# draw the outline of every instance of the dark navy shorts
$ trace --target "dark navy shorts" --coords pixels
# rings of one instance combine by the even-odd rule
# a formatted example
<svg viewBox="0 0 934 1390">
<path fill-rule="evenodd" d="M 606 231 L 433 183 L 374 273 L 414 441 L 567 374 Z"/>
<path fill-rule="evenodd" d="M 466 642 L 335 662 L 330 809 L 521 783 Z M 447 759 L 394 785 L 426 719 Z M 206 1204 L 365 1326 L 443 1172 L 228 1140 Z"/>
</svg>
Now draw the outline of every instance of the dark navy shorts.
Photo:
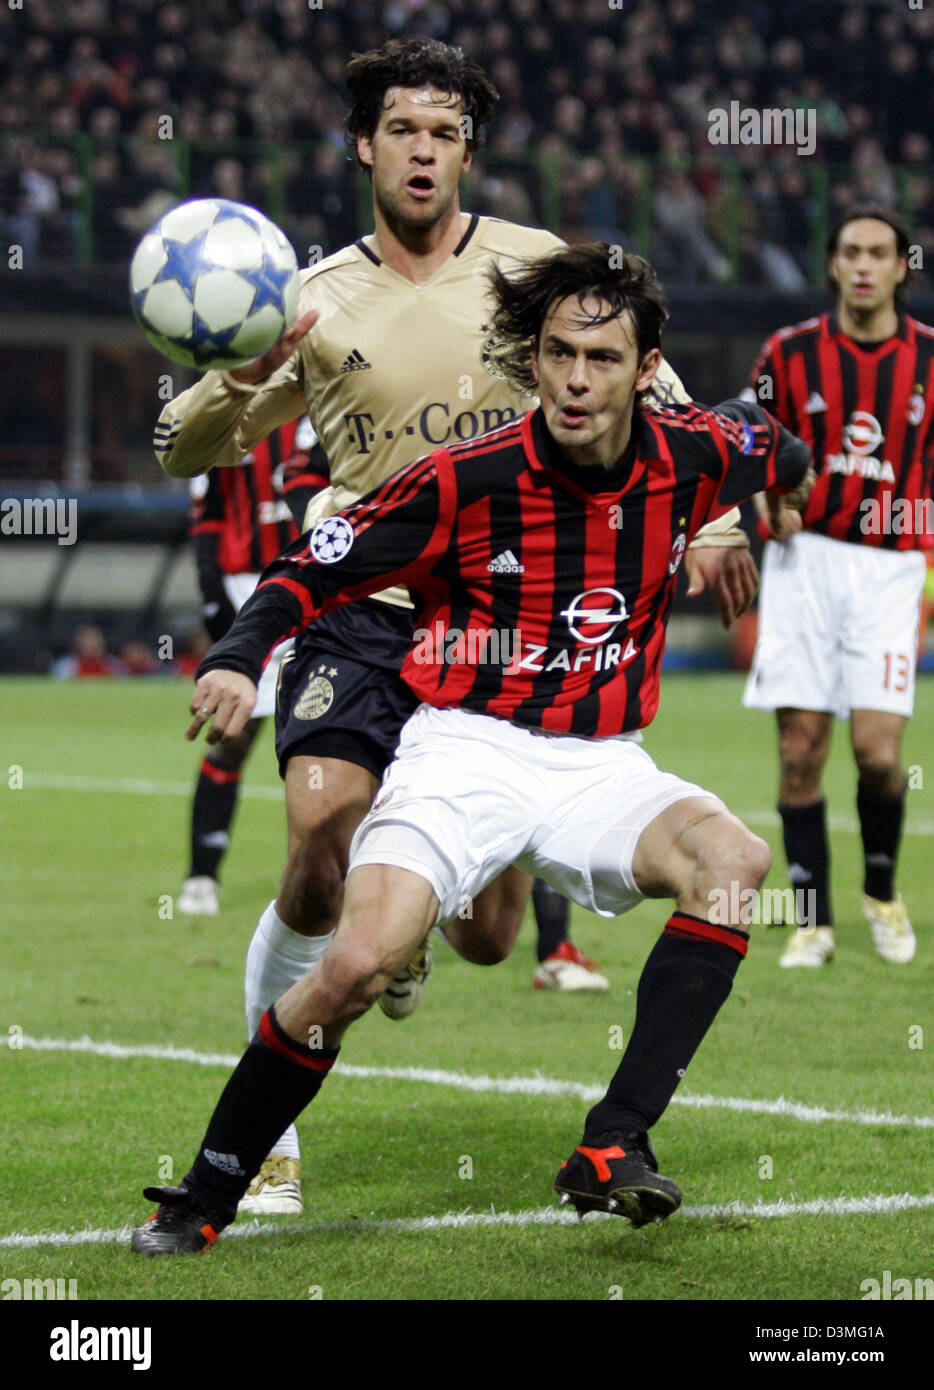
<svg viewBox="0 0 934 1390">
<path fill-rule="evenodd" d="M 401 665 L 412 644 L 415 617 L 412 610 L 366 598 L 326 615 L 298 638 L 293 651 L 282 661 L 276 698 L 276 753 L 282 778 L 289 759 L 298 756 L 335 758 L 362 766 L 379 779 L 394 755 L 402 726 L 420 703 L 399 677 Z"/>
</svg>

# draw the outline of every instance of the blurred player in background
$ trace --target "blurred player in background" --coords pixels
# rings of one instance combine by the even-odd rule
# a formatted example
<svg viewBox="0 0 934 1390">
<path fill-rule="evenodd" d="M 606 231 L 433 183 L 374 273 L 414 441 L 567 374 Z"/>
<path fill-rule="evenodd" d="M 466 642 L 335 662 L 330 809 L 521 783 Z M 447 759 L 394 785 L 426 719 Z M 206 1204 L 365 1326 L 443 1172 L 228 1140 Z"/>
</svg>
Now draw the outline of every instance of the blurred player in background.
<svg viewBox="0 0 934 1390">
<path fill-rule="evenodd" d="M 492 264 L 510 270 L 563 244 L 553 234 L 461 211 L 458 188 L 498 97 L 484 72 L 457 50 L 430 39 L 396 41 L 353 59 L 346 70 L 352 102 L 347 125 L 360 164 L 372 181 L 375 231 L 304 272 L 299 320 L 276 348 L 251 366 L 229 373 L 212 372 L 164 409 L 156 448 L 167 472 L 182 476 L 234 462 L 273 426 L 307 409 L 330 462 L 331 487 L 310 507 L 306 528 L 363 495 L 417 455 L 446 442 L 464 441 L 522 414 L 530 400 L 490 370 L 485 273 Z M 290 844 L 280 892 L 259 921 L 247 961 L 247 1011 L 254 1029 L 264 1009 L 322 956 L 338 920 L 351 838 L 370 805 L 415 700 L 397 676 L 413 638 L 412 604 L 405 589 L 398 586 L 327 617 L 302 639 L 283 671 L 277 717 L 277 755 L 285 782 Z M 531 879 L 511 868 L 445 929 L 449 940 L 466 959 L 490 965 L 507 955 L 524 915 Z M 567 938 L 568 906 L 557 894 L 544 888 L 537 896 L 541 956 L 536 983 L 557 988 L 606 988 L 606 981 Z M 691 560 L 694 592 L 709 583 L 727 618 L 747 606 L 758 579 L 747 552 L 729 543 L 745 539 L 726 523 Z M 284 1138 L 246 1201 L 251 1211 L 301 1211 L 297 1174 L 298 1142 L 294 1131 Z M 431 964 L 428 939 L 379 1001 L 389 1017 L 403 1017 L 414 1008 Z M 687 399 L 677 377 L 663 362 L 655 390 L 660 399 Z M 521 570 L 505 539 L 489 563 L 505 579 Z"/>
<path fill-rule="evenodd" d="M 668 1217 L 682 1201 L 677 1185 L 660 1172 L 648 1137 L 729 993 L 749 939 L 737 921 L 718 922 L 711 906 L 725 883 L 758 889 L 771 861 L 768 847 L 704 789 L 658 769 L 639 743 L 657 708 L 666 623 L 686 545 L 701 525 L 759 489 L 805 498 L 810 450 L 756 404 L 641 406 L 658 366 L 666 302 L 648 263 L 631 255 L 615 268 L 609 245 L 567 247 L 512 276 L 494 275 L 494 332 L 505 348 L 499 361 L 518 387 L 538 384 L 541 406 L 471 444 L 456 444 L 415 461 L 362 500 L 316 526 L 270 569 L 228 634 L 201 666 L 192 706 L 194 734 L 213 718 L 216 733 L 236 734 L 253 707 L 256 680 L 272 644 L 337 607 L 394 582 L 410 583 L 424 627 L 463 630 L 459 615 L 469 611 L 474 636 L 521 632 L 519 648 L 506 662 L 475 660 L 451 668 L 440 649 L 428 663 L 411 647 L 402 674 L 420 705 L 402 732 L 398 753 L 353 840 L 345 901 L 337 932 L 318 966 L 269 1007 L 219 1102 L 192 1169 L 178 1188 L 146 1189 L 160 1210 L 132 1236 L 135 1251 L 152 1255 L 204 1251 L 236 1214 L 238 1202 L 273 1138 L 317 1095 L 349 1026 L 370 1008 L 424 934 L 516 861 L 603 918 L 624 913 L 646 897 L 676 900 L 640 978 L 634 1027 L 608 1092 L 587 1115 L 583 1139 L 557 1175 L 556 1190 L 579 1209 L 617 1213 L 639 1226 Z M 518 561 L 507 577 L 491 565 L 503 545 Z"/>
<path fill-rule="evenodd" d="M 777 713 L 780 763 L 779 807 L 790 876 L 796 889 L 812 892 L 813 914 L 789 939 L 780 965 L 819 967 L 832 958 L 834 947 L 825 802 L 820 779 L 830 747 L 833 717 L 850 718 L 852 746 L 858 772 L 857 805 L 865 859 L 863 906 L 879 956 L 903 964 L 915 956 L 915 935 L 894 881 L 907 781 L 899 756 L 903 731 L 913 706 L 920 602 L 926 569 L 924 552 L 933 546 L 931 488 L 934 459 L 934 330 L 908 317 L 901 304 L 910 248 L 907 230 L 890 209 L 870 206 L 852 209 L 836 224 L 828 240 L 829 276 L 836 300 L 834 311 L 781 330 L 766 341 L 745 396 L 757 399 L 813 448 L 818 479 L 796 534 L 773 529 L 765 550 L 758 644 L 743 703 Z"/>
<path fill-rule="evenodd" d="M 300 533 L 301 522 L 310 498 L 328 484 L 327 463 L 307 416 L 278 428 L 266 439 L 260 441 L 238 466 L 192 478 L 190 527 L 203 603 L 203 622 L 213 643 L 226 634 L 238 610 L 254 590 L 260 571 Z M 213 915 L 219 911 L 218 882 L 236 809 L 243 767 L 265 717 L 273 712 L 275 691 L 281 659 L 292 643 L 287 643 L 270 661 L 262 675 L 254 715 L 237 738 L 211 748 L 201 763 L 192 806 L 190 866 L 176 905 L 181 913 Z"/>
</svg>

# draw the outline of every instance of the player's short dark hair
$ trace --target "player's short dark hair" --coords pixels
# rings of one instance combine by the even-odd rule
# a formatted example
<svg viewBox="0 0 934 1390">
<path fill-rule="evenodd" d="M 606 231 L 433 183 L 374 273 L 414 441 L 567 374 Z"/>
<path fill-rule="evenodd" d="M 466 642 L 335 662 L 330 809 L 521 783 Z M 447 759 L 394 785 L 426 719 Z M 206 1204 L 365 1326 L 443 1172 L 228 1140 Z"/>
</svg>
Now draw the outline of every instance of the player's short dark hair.
<svg viewBox="0 0 934 1390">
<path fill-rule="evenodd" d="M 907 258 L 910 250 L 910 233 L 907 225 L 895 210 L 885 204 L 865 202 L 851 205 L 840 213 L 830 228 L 826 243 L 826 256 L 828 261 L 838 253 L 840 235 L 845 226 L 856 220 L 869 219 L 881 221 L 890 227 L 895 234 L 898 258 Z M 901 307 L 908 284 L 908 278 L 896 287 L 894 298 L 897 306 Z M 835 296 L 840 287 L 827 268 L 827 285 Z"/>
<path fill-rule="evenodd" d="M 660 348 L 662 329 L 668 315 L 668 302 L 651 266 L 641 257 L 604 242 L 581 244 L 562 248 L 507 276 L 494 265 L 489 272 L 493 306 L 488 352 L 493 369 L 523 393 L 534 393 L 536 386 L 529 347 L 539 343 L 541 332 L 551 306 L 564 299 L 575 296 L 582 306 L 587 299 L 599 300 L 606 310 L 589 317 L 594 326 L 613 320 L 628 310 L 632 315 L 640 360 L 653 348 Z"/>
<path fill-rule="evenodd" d="M 345 122 L 348 143 L 355 147 L 357 135 L 362 133 L 371 138 L 377 127 L 387 90 L 392 87 L 417 88 L 432 87 L 462 101 L 463 115 L 469 118 L 467 147 L 471 152 L 482 144 L 483 130 L 491 119 L 499 94 L 483 69 L 469 59 L 461 49 L 431 38 L 389 39 L 377 49 L 353 55 L 345 75 L 352 103 Z M 372 170 L 358 160 L 368 175 Z"/>
</svg>

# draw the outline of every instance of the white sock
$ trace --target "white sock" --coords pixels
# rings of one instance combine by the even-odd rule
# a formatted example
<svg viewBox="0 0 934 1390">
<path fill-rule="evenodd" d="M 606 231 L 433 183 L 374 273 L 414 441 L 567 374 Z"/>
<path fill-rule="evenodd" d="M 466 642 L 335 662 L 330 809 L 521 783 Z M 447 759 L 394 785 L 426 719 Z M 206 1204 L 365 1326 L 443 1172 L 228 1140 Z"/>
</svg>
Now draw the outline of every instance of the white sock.
<svg viewBox="0 0 934 1390">
<path fill-rule="evenodd" d="M 308 972 L 324 953 L 333 937 L 333 932 L 317 937 L 307 937 L 288 927 L 279 916 L 273 900 L 262 914 L 249 948 L 246 961 L 245 988 L 246 1014 L 250 1038 L 254 1035 L 262 1015 L 268 1007 Z M 271 1153 L 299 1159 L 300 1151 L 296 1128 L 293 1123 L 272 1147 Z"/>
</svg>

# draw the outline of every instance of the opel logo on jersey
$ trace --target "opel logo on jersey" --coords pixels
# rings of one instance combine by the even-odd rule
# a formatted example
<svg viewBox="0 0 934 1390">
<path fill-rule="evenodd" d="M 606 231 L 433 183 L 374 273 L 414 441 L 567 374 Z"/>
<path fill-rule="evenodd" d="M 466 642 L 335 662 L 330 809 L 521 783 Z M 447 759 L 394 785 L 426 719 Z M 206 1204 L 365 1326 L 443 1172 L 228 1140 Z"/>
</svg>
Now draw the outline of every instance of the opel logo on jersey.
<svg viewBox="0 0 934 1390">
<path fill-rule="evenodd" d="M 354 540 L 353 528 L 347 520 L 342 517 L 336 516 L 325 519 L 316 525 L 310 537 L 309 548 L 313 557 L 322 563 L 329 564 L 339 561 L 349 552 Z"/>
<path fill-rule="evenodd" d="M 862 411 L 855 411 L 851 415 L 844 429 L 843 442 L 846 451 L 862 455 L 869 455 L 882 443 L 883 435 L 880 423 L 872 414 Z"/>
<path fill-rule="evenodd" d="M 570 631 L 578 641 L 592 645 L 602 643 L 612 636 L 618 624 L 626 620 L 629 616 L 624 597 L 614 588 L 596 588 L 578 595 L 562 613 L 567 619 Z"/>
</svg>

